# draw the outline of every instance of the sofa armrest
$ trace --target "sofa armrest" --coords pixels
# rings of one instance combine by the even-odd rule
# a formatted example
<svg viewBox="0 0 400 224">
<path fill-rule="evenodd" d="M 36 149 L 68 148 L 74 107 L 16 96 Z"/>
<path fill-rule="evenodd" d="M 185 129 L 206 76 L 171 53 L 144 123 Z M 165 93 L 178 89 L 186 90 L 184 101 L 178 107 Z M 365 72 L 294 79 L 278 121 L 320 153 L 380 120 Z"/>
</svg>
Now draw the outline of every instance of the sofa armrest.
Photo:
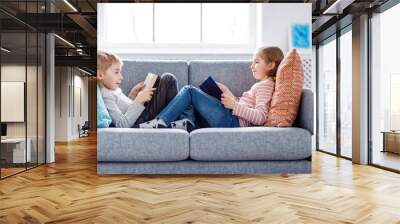
<svg viewBox="0 0 400 224">
<path fill-rule="evenodd" d="M 308 130 L 312 135 L 314 132 L 314 96 L 313 92 L 309 89 L 303 89 L 299 108 L 298 113 L 296 120 L 294 124 L 295 127 L 299 127 Z"/>
</svg>

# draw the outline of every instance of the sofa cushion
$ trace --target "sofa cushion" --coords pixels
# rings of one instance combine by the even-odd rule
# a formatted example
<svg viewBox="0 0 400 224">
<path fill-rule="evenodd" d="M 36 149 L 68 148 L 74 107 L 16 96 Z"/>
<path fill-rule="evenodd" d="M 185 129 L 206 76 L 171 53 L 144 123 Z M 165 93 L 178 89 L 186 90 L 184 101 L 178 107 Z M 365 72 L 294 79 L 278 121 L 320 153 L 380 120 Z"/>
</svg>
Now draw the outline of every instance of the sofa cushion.
<svg viewBox="0 0 400 224">
<path fill-rule="evenodd" d="M 275 90 L 271 102 L 270 110 L 269 110 L 267 118 L 266 126 L 279 127 L 291 127 L 296 119 L 301 97 L 303 87 L 304 77 L 303 67 L 301 61 L 301 59 L 296 50 L 297 49 L 293 49 L 282 61 L 278 68 L 276 77 Z"/>
<path fill-rule="evenodd" d="M 98 161 L 107 162 L 130 162 L 161 161 L 177 161 L 186 160 L 189 156 L 189 133 L 180 129 L 147 129 L 125 128 L 103 128 L 98 129 L 97 148 L 97 152 Z"/>
<path fill-rule="evenodd" d="M 253 76 L 250 68 L 251 62 L 249 61 L 223 61 L 225 60 L 218 61 L 194 60 L 189 63 L 189 83 L 193 85 L 198 87 L 208 76 L 212 76 L 216 82 L 220 82 L 226 85 L 232 92 L 236 96 L 241 96 L 243 92 L 248 91 L 250 88 L 256 81 Z"/>
<path fill-rule="evenodd" d="M 301 160 L 311 157 L 311 134 L 307 130 L 299 128 L 285 128 L 263 127 L 247 127 L 245 128 L 209 128 L 199 129 L 190 133 L 190 158 L 194 160 L 205 161 L 232 161 L 255 160 Z"/>
<path fill-rule="evenodd" d="M 178 86 L 179 90 L 183 86 L 188 84 L 188 65 L 186 61 L 162 60 L 154 60 L 150 61 L 144 60 L 127 60 L 123 61 L 122 74 L 124 78 L 122 82 L 120 87 L 127 96 L 132 87 L 137 83 L 145 80 L 146 76 L 150 72 L 160 75 L 164 73 L 172 73 L 177 78 L 178 82 Z"/>
</svg>

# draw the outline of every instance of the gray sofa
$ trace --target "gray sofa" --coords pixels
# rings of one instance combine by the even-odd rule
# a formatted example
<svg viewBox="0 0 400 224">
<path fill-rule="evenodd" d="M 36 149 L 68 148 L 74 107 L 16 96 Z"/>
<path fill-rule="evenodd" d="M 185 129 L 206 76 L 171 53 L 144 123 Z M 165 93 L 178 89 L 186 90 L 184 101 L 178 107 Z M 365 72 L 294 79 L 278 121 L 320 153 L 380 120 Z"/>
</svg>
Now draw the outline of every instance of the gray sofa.
<svg viewBox="0 0 400 224">
<path fill-rule="evenodd" d="M 303 89 L 301 104 L 295 126 L 290 128 L 260 127 L 232 128 L 206 128 L 194 130 L 190 133 L 177 129 L 164 129 L 108 128 L 98 129 L 97 148 L 97 173 L 102 174 L 217 174 L 270 173 L 311 173 L 312 136 L 313 132 L 313 93 L 307 89 Z M 242 92 L 247 91 L 255 81 L 249 68 L 251 61 L 124 61 L 123 71 L 124 79 L 121 88 L 124 93 L 128 93 L 131 87 L 138 82 L 143 80 L 148 72 L 160 74 L 167 72 L 173 73 L 179 81 L 179 88 L 187 84 L 198 86 L 208 75 L 212 75 L 215 79 L 227 85 L 236 96 L 240 96 Z"/>
</svg>

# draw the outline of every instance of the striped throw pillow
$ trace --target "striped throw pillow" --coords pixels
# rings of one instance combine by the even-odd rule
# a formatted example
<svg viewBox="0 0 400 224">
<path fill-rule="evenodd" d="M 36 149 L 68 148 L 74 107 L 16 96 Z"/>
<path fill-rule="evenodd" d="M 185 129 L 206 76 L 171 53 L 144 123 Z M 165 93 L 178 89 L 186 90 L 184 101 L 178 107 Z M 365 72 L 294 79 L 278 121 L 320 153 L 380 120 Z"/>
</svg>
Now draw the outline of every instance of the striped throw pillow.
<svg viewBox="0 0 400 224">
<path fill-rule="evenodd" d="M 293 49 L 286 56 L 282 61 L 278 68 L 276 76 L 275 90 L 271 100 L 271 104 L 267 119 L 265 126 L 280 127 L 291 127 L 296 119 L 301 98 L 302 88 L 303 90 L 304 75 L 303 68 L 300 57 L 296 50 L 297 49 Z"/>
</svg>

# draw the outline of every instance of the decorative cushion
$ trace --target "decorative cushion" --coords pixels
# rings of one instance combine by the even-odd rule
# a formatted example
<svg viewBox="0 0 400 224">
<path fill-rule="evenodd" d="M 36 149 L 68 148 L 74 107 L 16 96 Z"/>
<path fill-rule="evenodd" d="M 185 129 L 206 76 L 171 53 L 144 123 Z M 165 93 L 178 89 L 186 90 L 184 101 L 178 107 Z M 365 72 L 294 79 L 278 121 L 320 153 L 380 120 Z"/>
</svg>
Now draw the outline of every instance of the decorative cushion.
<svg viewBox="0 0 400 224">
<path fill-rule="evenodd" d="M 282 127 L 291 127 L 296 119 L 299 106 L 301 98 L 302 88 L 303 90 L 304 75 L 303 68 L 300 57 L 296 50 L 297 49 L 292 49 L 286 56 L 282 61 L 278 68 L 276 76 L 275 90 L 271 100 L 271 104 L 267 119 L 265 126 Z"/>
<path fill-rule="evenodd" d="M 97 85 L 97 127 L 100 128 L 108 128 L 112 121 L 112 120 L 104 103 L 103 98 L 100 91 L 99 87 Z"/>
</svg>

